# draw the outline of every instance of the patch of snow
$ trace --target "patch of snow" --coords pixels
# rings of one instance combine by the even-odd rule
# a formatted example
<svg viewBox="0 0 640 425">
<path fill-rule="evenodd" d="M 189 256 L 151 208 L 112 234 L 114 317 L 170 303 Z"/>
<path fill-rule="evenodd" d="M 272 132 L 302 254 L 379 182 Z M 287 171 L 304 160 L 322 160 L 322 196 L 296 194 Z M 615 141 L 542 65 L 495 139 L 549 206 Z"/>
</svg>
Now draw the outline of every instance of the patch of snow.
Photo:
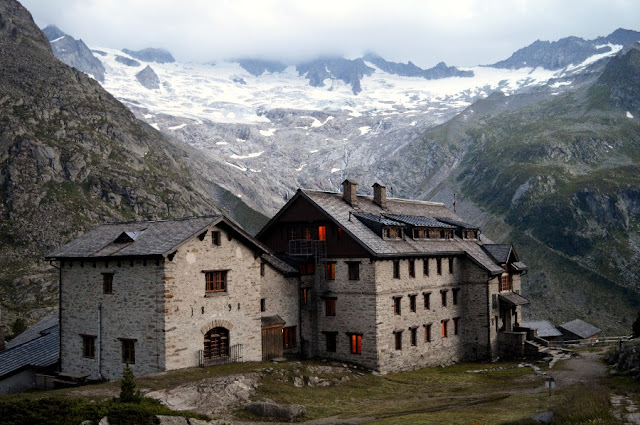
<svg viewBox="0 0 640 425">
<path fill-rule="evenodd" d="M 258 170 L 252 169 L 251 168 L 248 170 L 254 173 L 260 173 L 261 171 L 262 170 Z"/>
<path fill-rule="evenodd" d="M 342 170 L 338 168 L 332 168 L 330 172 L 331 174 L 332 172 L 332 174 L 337 172 Z"/>
<path fill-rule="evenodd" d="M 415 126 L 417 123 L 417 121 L 412 121 L 410 124 L 410 126 Z"/>
<path fill-rule="evenodd" d="M 628 111 L 626 113 L 626 117 L 632 119 L 635 117 Z"/>
<path fill-rule="evenodd" d="M 246 140 L 238 138 L 236 138 L 236 142 L 245 142 Z"/>
<path fill-rule="evenodd" d="M 169 130 L 173 131 L 181 129 L 187 126 L 189 124 L 184 123 L 176 126 L 168 127 Z"/>
<path fill-rule="evenodd" d="M 359 128 L 361 136 L 366 134 L 371 131 L 371 127 L 369 126 L 364 126 Z"/>
<path fill-rule="evenodd" d="M 320 150 L 314 149 L 316 150 L 311 150 L 310 153 L 316 153 Z"/>
<path fill-rule="evenodd" d="M 274 134 L 277 129 L 275 128 L 271 128 L 268 130 L 259 130 L 260 134 L 265 137 L 269 137 L 274 135 Z"/>
<path fill-rule="evenodd" d="M 601 54 L 597 54 L 590 57 L 581 63 L 577 65 L 570 65 L 565 69 L 568 71 L 573 71 L 587 66 L 598 61 L 599 60 L 606 57 L 612 56 L 619 52 L 623 47 L 622 45 L 616 45 L 609 43 L 607 45 L 603 45 L 599 47 L 610 47 L 611 50 L 607 52 Z"/>
<path fill-rule="evenodd" d="M 571 85 L 573 83 L 570 81 L 566 82 L 562 82 L 558 81 L 548 86 L 555 89 L 560 87 L 563 86 Z"/>
<path fill-rule="evenodd" d="M 225 165 L 226 164 L 235 168 L 241 171 L 247 171 L 247 168 L 239 166 L 235 164 L 225 161 Z"/>
<path fill-rule="evenodd" d="M 350 110 L 352 111 L 348 114 L 353 117 L 354 117 L 358 118 L 356 117 L 361 117 L 362 115 L 362 113 L 361 113 L 356 110 Z"/>
<path fill-rule="evenodd" d="M 216 145 L 227 145 L 228 143 L 229 142 L 221 141 L 220 142 L 216 142 Z"/>
<path fill-rule="evenodd" d="M 238 155 L 234 154 L 230 155 L 230 158 L 233 159 L 242 159 L 255 158 L 261 156 L 264 152 L 265 151 L 261 151 L 259 152 L 252 153 L 245 155 Z"/>
<path fill-rule="evenodd" d="M 295 171 L 299 172 L 303 170 L 303 168 L 308 164 L 304 163 L 299 167 L 295 169 Z"/>
<path fill-rule="evenodd" d="M 158 125 L 158 123 L 151 123 L 150 126 L 151 126 L 157 130 L 160 131 L 160 129 Z"/>
<path fill-rule="evenodd" d="M 153 117 L 155 115 L 151 114 L 145 114 L 144 117 L 145 119 L 149 119 Z"/>
<path fill-rule="evenodd" d="M 50 43 L 54 43 L 59 41 L 65 38 L 67 36 L 65 35 L 60 37 L 59 37 L 51 41 Z"/>
</svg>

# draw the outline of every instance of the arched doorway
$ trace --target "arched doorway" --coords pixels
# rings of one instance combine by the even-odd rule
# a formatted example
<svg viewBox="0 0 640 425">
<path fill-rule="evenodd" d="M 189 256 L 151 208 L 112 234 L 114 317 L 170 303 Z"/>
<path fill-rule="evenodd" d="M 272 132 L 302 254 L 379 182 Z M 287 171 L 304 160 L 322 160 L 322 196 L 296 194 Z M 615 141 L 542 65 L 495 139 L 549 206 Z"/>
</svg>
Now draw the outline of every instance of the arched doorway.
<svg viewBox="0 0 640 425">
<path fill-rule="evenodd" d="M 204 359 L 215 359 L 229 356 L 229 330 L 223 327 L 215 327 L 208 331 L 204 336 Z"/>
</svg>

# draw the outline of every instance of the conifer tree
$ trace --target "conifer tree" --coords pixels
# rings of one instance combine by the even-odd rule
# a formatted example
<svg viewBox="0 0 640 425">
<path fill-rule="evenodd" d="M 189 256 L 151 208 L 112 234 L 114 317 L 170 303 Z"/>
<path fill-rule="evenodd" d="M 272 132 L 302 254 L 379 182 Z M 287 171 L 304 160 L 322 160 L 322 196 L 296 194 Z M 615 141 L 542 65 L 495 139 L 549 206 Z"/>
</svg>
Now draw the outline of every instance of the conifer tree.
<svg viewBox="0 0 640 425">
<path fill-rule="evenodd" d="M 133 372 L 128 363 L 126 363 L 125 368 L 123 372 L 123 378 L 120 384 L 121 388 L 120 397 L 120 402 L 131 402 L 136 403 L 141 401 L 141 396 L 139 391 L 136 391 L 136 385 Z"/>
</svg>

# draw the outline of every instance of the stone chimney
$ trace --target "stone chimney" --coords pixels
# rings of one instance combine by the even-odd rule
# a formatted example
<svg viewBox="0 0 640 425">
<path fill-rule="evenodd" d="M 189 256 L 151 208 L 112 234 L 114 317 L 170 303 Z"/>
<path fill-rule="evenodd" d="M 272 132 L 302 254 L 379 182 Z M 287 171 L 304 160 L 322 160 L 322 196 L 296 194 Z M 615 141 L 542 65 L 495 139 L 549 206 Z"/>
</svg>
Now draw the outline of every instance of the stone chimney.
<svg viewBox="0 0 640 425">
<path fill-rule="evenodd" d="M 387 205 L 386 194 L 386 187 L 376 182 L 373 186 L 373 191 L 374 195 L 373 199 L 375 203 L 379 205 L 381 208 L 386 209 Z"/>
<path fill-rule="evenodd" d="M 343 188 L 343 199 L 349 204 L 353 207 L 357 207 L 358 203 L 356 192 L 357 192 L 357 182 L 347 179 L 342 182 Z"/>
</svg>

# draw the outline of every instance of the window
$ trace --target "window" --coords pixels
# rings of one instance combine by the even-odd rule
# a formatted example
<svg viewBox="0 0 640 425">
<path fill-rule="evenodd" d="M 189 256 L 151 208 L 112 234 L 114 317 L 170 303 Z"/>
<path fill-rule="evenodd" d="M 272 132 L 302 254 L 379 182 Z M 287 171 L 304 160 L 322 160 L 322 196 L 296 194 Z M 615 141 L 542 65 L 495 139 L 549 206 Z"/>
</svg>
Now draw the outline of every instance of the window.
<svg viewBox="0 0 640 425">
<path fill-rule="evenodd" d="M 212 231 L 212 245 L 216 246 L 220 246 L 221 244 L 221 232 L 219 231 Z"/>
<path fill-rule="evenodd" d="M 453 305 L 457 305 L 458 303 L 458 295 L 460 290 L 459 288 L 455 288 L 453 289 L 452 290 L 452 299 Z"/>
<path fill-rule="evenodd" d="M 314 264 L 312 263 L 308 263 L 304 264 L 300 264 L 299 269 L 301 275 L 313 275 L 314 273 Z"/>
<path fill-rule="evenodd" d="M 113 278 L 114 274 L 112 273 L 103 273 L 103 293 L 106 294 L 112 294 L 113 292 Z"/>
<path fill-rule="evenodd" d="M 395 333 L 394 331 L 395 346 L 395 350 L 402 350 L 402 332 L 400 331 L 396 331 Z"/>
<path fill-rule="evenodd" d="M 302 288 L 301 293 L 301 301 L 303 305 L 307 305 L 309 300 L 310 290 L 310 288 Z"/>
<path fill-rule="evenodd" d="M 410 339 L 412 347 L 417 345 L 417 328 L 413 327 L 414 328 L 410 328 Z"/>
<path fill-rule="evenodd" d="M 266 267 L 265 263 L 261 263 L 260 266 L 260 274 L 261 276 L 265 276 L 265 267 Z"/>
<path fill-rule="evenodd" d="M 336 302 L 337 298 L 326 298 L 325 301 L 325 308 L 326 316 L 335 316 L 336 314 Z"/>
<path fill-rule="evenodd" d="M 410 311 L 412 312 L 416 312 L 416 299 L 417 295 L 409 295 L 410 305 Z"/>
<path fill-rule="evenodd" d="M 359 269 L 360 263 L 356 262 L 348 262 L 348 270 L 349 280 L 359 280 Z"/>
<path fill-rule="evenodd" d="M 424 301 L 424 308 L 425 310 L 429 310 L 430 308 L 430 293 L 423 293 Z"/>
<path fill-rule="evenodd" d="M 129 364 L 135 364 L 135 345 L 136 339 L 120 339 L 122 346 L 122 362 Z"/>
<path fill-rule="evenodd" d="M 94 358 L 95 356 L 95 342 L 96 336 L 90 335 L 81 335 L 82 339 L 82 341 L 83 357 L 88 358 Z"/>
<path fill-rule="evenodd" d="M 340 227 L 338 227 L 337 230 L 337 239 L 340 240 L 342 239 L 343 229 Z"/>
<path fill-rule="evenodd" d="M 511 291 L 512 289 L 512 285 L 511 276 L 506 273 L 501 275 L 500 282 L 500 291 Z"/>
<path fill-rule="evenodd" d="M 322 241 L 326 241 L 327 233 L 326 235 L 327 230 L 326 226 L 318 226 L 318 240 Z"/>
<path fill-rule="evenodd" d="M 399 279 L 400 277 L 400 269 L 399 260 L 394 260 L 393 263 L 393 276 L 395 279 Z"/>
<path fill-rule="evenodd" d="M 441 292 L 442 306 L 445 307 L 447 306 L 447 290 L 441 290 Z"/>
<path fill-rule="evenodd" d="M 401 297 L 397 296 L 399 297 L 393 297 L 393 304 L 394 314 L 397 315 L 401 315 Z"/>
<path fill-rule="evenodd" d="M 298 238 L 297 229 L 294 227 L 292 226 L 288 228 L 287 235 L 287 239 L 290 240 L 294 240 Z"/>
<path fill-rule="evenodd" d="M 282 331 L 283 335 L 283 349 L 288 349 L 295 348 L 296 346 L 296 326 L 291 326 L 289 327 L 283 327 Z"/>
<path fill-rule="evenodd" d="M 206 288 L 205 292 L 208 293 L 226 292 L 227 286 L 227 271 L 205 271 Z"/>
<path fill-rule="evenodd" d="M 441 258 L 437 258 L 436 260 L 437 264 L 437 274 L 440 275 L 442 274 L 442 269 Z"/>
<path fill-rule="evenodd" d="M 260 310 L 261 312 L 265 312 L 266 310 L 266 300 L 265 298 L 261 298 L 260 301 Z"/>
<path fill-rule="evenodd" d="M 458 317 L 454 318 L 453 319 L 454 331 L 454 335 L 458 335 L 459 333 L 459 324 L 460 318 Z"/>
<path fill-rule="evenodd" d="M 413 278 L 414 276 L 415 278 L 415 260 L 412 259 L 408 261 L 408 268 L 409 276 Z"/>
<path fill-rule="evenodd" d="M 386 239 L 400 239 L 401 237 L 401 229 L 396 227 L 384 227 L 383 230 L 383 238 Z"/>
<path fill-rule="evenodd" d="M 362 346 L 362 335 L 360 334 L 348 334 L 350 338 L 350 350 L 351 354 L 361 354 Z"/>
<path fill-rule="evenodd" d="M 303 232 L 303 239 L 310 240 L 312 239 L 312 235 L 311 228 L 309 227 L 304 227 Z"/>
<path fill-rule="evenodd" d="M 328 262 L 326 265 L 326 279 L 329 280 L 335 280 L 336 270 L 336 263 L 334 262 Z"/>
<path fill-rule="evenodd" d="M 442 338 L 447 338 L 448 334 L 447 325 L 448 327 L 448 320 L 443 320 L 441 321 L 442 333 Z"/>
<path fill-rule="evenodd" d="M 430 259 L 426 258 L 424 259 L 423 260 L 423 275 L 428 276 L 429 276 L 429 260 Z"/>
<path fill-rule="evenodd" d="M 216 327 L 207 332 L 204 337 L 204 357 L 208 359 L 221 357 L 225 357 L 229 355 L 229 332 L 226 328 L 220 327 Z"/>
<path fill-rule="evenodd" d="M 337 347 L 336 340 L 337 332 L 324 332 L 326 340 L 326 351 L 329 352 L 336 352 L 336 345 Z"/>
<path fill-rule="evenodd" d="M 430 342 L 431 342 L 431 324 L 426 324 L 425 327 L 425 343 Z"/>
<path fill-rule="evenodd" d="M 448 260 L 448 264 L 449 274 L 453 274 L 453 267 L 454 259 L 453 257 L 449 257 Z"/>
</svg>

